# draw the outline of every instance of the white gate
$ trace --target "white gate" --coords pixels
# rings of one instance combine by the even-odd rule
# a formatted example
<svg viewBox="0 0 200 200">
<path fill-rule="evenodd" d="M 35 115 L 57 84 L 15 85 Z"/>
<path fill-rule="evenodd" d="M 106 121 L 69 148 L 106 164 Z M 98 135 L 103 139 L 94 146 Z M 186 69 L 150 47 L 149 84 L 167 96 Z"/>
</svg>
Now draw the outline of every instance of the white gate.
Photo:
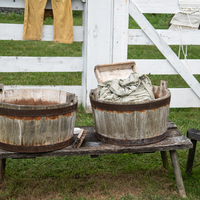
<svg viewBox="0 0 200 200">
<path fill-rule="evenodd" d="M 179 11 L 178 0 L 72 0 L 72 4 L 73 10 L 79 10 L 83 11 L 83 26 L 74 26 L 74 41 L 83 42 L 82 57 L 18 57 L 0 56 L 0 72 L 82 72 L 82 86 L 42 86 L 44 88 L 58 89 L 76 93 L 79 98 L 79 103 L 82 102 L 86 109 L 90 111 L 89 90 L 95 88 L 97 83 L 94 74 L 94 67 L 98 64 L 103 64 L 128 61 L 127 56 L 128 45 L 150 45 L 155 44 L 167 59 L 159 60 L 150 59 L 146 60 L 142 59 L 134 59 L 141 73 L 150 74 L 180 74 L 185 80 L 191 88 L 174 88 L 170 89 L 172 93 L 171 107 L 200 107 L 200 83 L 194 78 L 192 74 L 200 74 L 200 60 L 187 60 L 191 67 L 191 73 L 184 65 L 185 60 L 179 60 L 171 50 L 168 45 L 180 45 L 180 40 L 178 31 L 170 30 L 155 30 L 144 17 L 142 13 L 175 13 Z M 17 24 L 0 24 L 0 40 L 22 40 L 22 35 L 23 25 Z M 186 30 L 182 32 L 182 41 L 184 45 L 200 45 L 200 30 Z M 0 7 L 24 8 L 24 0 L 0 0 Z M 43 41 L 53 41 L 53 26 L 48 25 L 43 27 Z M 129 20 L 129 13 L 142 29 L 128 29 Z M 41 86 L 6 86 L 5 89 L 14 88 L 41 87 Z M 47 8 L 51 8 L 50 0 L 47 5 Z"/>
<path fill-rule="evenodd" d="M 134 59 L 137 65 L 138 69 L 141 73 L 159 75 L 157 74 L 164 75 L 180 74 L 183 78 L 188 84 L 192 88 L 172 88 L 170 89 L 172 93 L 171 107 L 200 107 L 200 83 L 194 78 L 193 74 L 200 74 L 200 60 L 187 60 L 191 68 L 191 73 L 186 66 L 184 60 L 179 60 L 178 58 L 171 49 L 168 45 L 180 45 L 180 35 L 179 31 L 173 30 L 155 30 L 142 13 L 165 13 L 170 14 L 178 12 L 180 9 L 178 0 L 136 0 L 124 1 L 117 0 L 119 1 L 115 1 L 114 14 L 120 16 L 128 16 L 127 11 L 142 29 L 128 29 L 128 23 L 121 23 L 121 20 L 115 22 L 116 26 L 119 26 L 120 23 L 122 25 L 114 35 L 114 49 L 113 62 L 118 62 L 127 60 L 127 45 L 156 45 L 157 47 L 165 57 L 166 59 L 161 60 L 145 59 L 140 60 Z M 182 45 L 200 45 L 200 30 L 182 30 Z M 122 1 L 125 4 L 122 6 Z M 119 43 L 119 38 L 122 39 Z"/>
</svg>

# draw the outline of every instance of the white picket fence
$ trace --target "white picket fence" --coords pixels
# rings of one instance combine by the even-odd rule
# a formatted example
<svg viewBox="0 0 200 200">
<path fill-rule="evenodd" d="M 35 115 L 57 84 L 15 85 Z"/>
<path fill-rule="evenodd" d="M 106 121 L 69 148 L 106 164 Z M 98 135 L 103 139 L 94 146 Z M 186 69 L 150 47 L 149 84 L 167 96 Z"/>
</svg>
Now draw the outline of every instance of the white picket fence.
<svg viewBox="0 0 200 200">
<path fill-rule="evenodd" d="M 94 74 L 94 67 L 98 64 L 103 64 L 128 61 L 127 54 L 128 45 L 156 45 L 158 49 L 162 52 L 166 59 L 161 60 L 147 59 L 135 59 L 138 68 L 141 73 L 150 74 L 180 74 L 185 80 L 191 88 L 171 88 L 172 97 L 171 102 L 171 107 L 200 107 L 200 84 L 193 76 L 193 74 L 200 74 L 200 60 L 187 60 L 191 68 L 191 72 L 186 66 L 184 60 L 179 60 L 171 50 L 168 45 L 180 45 L 180 35 L 178 31 L 172 30 L 155 30 L 145 18 L 142 13 L 176 13 L 179 9 L 178 0 L 72 0 L 72 4 L 73 10 L 79 10 L 83 11 L 83 26 L 74 26 L 74 41 L 82 42 L 82 57 L 20 57 L 0 56 L 0 72 L 82 72 L 82 86 L 6 86 L 5 89 L 16 88 L 39 87 L 55 89 L 76 93 L 79 99 L 79 103 L 82 102 L 86 109 L 86 111 L 90 111 L 89 93 L 91 89 L 95 88 L 97 84 Z M 22 40 L 23 25 L 17 24 L 0 24 L 0 40 Z M 182 35 L 182 43 L 185 45 L 200 45 L 200 30 L 183 30 Z M 24 8 L 24 0 L 0 0 L 0 7 Z M 42 41 L 53 41 L 53 26 L 47 25 L 43 27 L 43 34 Z M 139 25 L 142 29 L 128 29 L 128 25 L 129 13 Z M 51 9 L 51 4 L 49 0 L 46 7 Z"/>
</svg>

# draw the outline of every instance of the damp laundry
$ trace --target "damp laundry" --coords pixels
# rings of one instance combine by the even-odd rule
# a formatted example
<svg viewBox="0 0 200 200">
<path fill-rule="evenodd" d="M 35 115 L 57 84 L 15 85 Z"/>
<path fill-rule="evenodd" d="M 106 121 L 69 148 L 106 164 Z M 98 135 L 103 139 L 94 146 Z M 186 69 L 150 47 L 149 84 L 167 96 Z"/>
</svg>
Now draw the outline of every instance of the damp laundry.
<svg viewBox="0 0 200 200">
<path fill-rule="evenodd" d="M 73 43 L 73 20 L 72 9 L 71 0 L 51 0 L 54 18 L 54 34 L 53 38 L 54 42 L 59 43 L 65 43 L 69 44 Z M 42 37 L 43 22 L 44 18 L 44 13 L 47 1 L 48 0 L 24 0 L 25 2 L 24 24 L 23 33 L 23 40 L 36 40 L 40 41 Z"/>
<path fill-rule="evenodd" d="M 147 101 L 154 100 L 155 98 L 153 92 L 153 87 L 150 80 L 146 75 L 135 72 L 131 73 L 129 77 L 124 79 L 115 79 L 102 82 L 98 84 L 98 88 L 97 92 L 99 97 L 98 100 L 114 102 L 134 102 Z"/>
</svg>

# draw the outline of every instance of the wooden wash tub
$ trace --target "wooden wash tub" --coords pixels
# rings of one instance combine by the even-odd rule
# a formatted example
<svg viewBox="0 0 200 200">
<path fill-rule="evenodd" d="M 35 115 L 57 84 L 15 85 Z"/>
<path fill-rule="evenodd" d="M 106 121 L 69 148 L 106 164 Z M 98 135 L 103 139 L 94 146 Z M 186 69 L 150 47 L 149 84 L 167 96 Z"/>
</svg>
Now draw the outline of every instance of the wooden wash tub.
<svg viewBox="0 0 200 200">
<path fill-rule="evenodd" d="M 39 89 L 22 89 L 4 90 L 1 84 L 0 103 L 0 148 L 11 151 L 30 153 L 45 152 L 63 148 L 71 144 L 73 140 L 74 129 L 77 106 L 77 97 L 73 94 L 57 90 Z"/>
<path fill-rule="evenodd" d="M 96 132 L 97 136 L 101 141 L 113 144 L 124 145 L 143 145 L 157 142 L 164 139 L 166 136 L 168 121 L 169 110 L 171 94 L 169 90 L 166 87 L 166 81 L 161 81 L 161 86 L 153 86 L 153 92 L 156 99 L 146 102 L 129 103 L 125 102 L 114 103 L 106 101 L 99 101 L 97 96 L 97 89 L 91 90 L 90 94 L 90 98 L 93 114 L 95 125 Z M 137 70 L 134 62 L 130 62 L 126 63 L 122 63 L 97 66 L 95 66 L 95 73 L 99 83 L 108 79 L 111 72 L 112 77 L 121 76 L 119 72 L 120 70 L 125 72 L 129 70 L 128 74 L 122 73 L 121 74 L 126 76 L 132 72 Z"/>
</svg>

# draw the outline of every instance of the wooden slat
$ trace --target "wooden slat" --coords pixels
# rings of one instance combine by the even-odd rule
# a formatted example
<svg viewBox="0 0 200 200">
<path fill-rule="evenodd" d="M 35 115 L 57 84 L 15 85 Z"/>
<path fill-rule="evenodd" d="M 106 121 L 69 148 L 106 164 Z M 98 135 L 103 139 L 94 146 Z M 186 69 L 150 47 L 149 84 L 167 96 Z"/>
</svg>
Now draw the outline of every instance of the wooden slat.
<svg viewBox="0 0 200 200">
<path fill-rule="evenodd" d="M 22 40 L 23 30 L 23 24 L 5 24 L 1 23 L 0 26 L 0 40 Z M 53 41 L 53 33 L 54 35 L 53 25 L 44 25 L 43 28 L 43 32 L 42 39 L 40 40 L 45 41 Z M 74 33 L 74 41 L 77 42 L 82 42 L 83 40 L 83 27 L 81 26 L 75 26 L 73 27 Z"/>
<path fill-rule="evenodd" d="M 83 58 L 81 57 L 11 57 L 4 56 L 0 57 L 0 72 L 82 72 L 83 70 Z"/>
<path fill-rule="evenodd" d="M 174 69 L 174 68 L 167 60 L 161 59 L 129 59 L 126 61 L 135 61 L 137 66 L 140 73 L 156 75 L 165 75 L 163 74 L 174 75 L 179 73 Z M 181 62 L 183 62 L 187 67 L 187 63 L 189 64 L 188 67 L 192 74 L 200 74 L 200 60 L 196 59 L 191 59 L 187 60 L 181 60 Z"/>
<path fill-rule="evenodd" d="M 164 41 L 169 45 L 181 45 L 179 44 L 188 45 L 200 45 L 200 31 L 198 30 L 184 30 L 181 32 L 174 30 L 156 30 L 157 32 Z M 128 42 L 129 45 L 153 45 L 153 43 L 146 35 L 141 29 L 129 29 L 129 33 Z"/>
<path fill-rule="evenodd" d="M 175 69 L 182 77 L 188 84 L 193 90 L 200 99 L 200 85 L 199 83 L 191 73 L 189 69 L 182 63 L 176 55 L 166 43 L 157 33 L 153 27 L 140 11 L 138 9 L 134 3 L 133 0 L 130 0 L 130 14 L 142 29 L 145 33 L 157 47 L 160 51 L 172 65 Z"/>
<path fill-rule="evenodd" d="M 179 0 L 179 3 L 181 7 L 200 7 L 200 1 L 198 0 Z"/>
<path fill-rule="evenodd" d="M 200 107 L 200 101 L 196 94 L 195 94 L 191 88 L 170 88 L 171 94 L 171 100 L 170 107 L 173 108 L 179 108 Z"/>
<path fill-rule="evenodd" d="M 192 144 L 189 139 L 188 139 L 183 135 L 179 132 L 177 128 L 173 129 L 169 129 L 167 130 L 168 134 L 168 136 L 163 140 L 154 144 L 150 144 L 142 146 L 125 146 L 115 145 L 104 143 L 97 139 L 95 132 L 95 129 L 92 127 L 81 127 L 85 129 L 84 130 L 88 131 L 85 138 L 83 145 L 78 149 L 72 147 L 72 145 L 69 146 L 62 149 L 50 152 L 42 153 L 33 153 L 29 154 L 13 152 L 2 150 L 0 148 L 0 158 L 21 158 L 42 157 L 55 156 L 88 155 L 104 155 L 108 154 L 131 153 L 135 153 L 133 154 L 142 153 L 148 153 L 158 151 L 163 151 L 183 149 L 187 149 L 192 147 Z M 77 136 L 78 135 L 74 135 L 73 142 Z"/>
<path fill-rule="evenodd" d="M 127 51 L 128 33 L 128 27 L 129 9 L 129 1 L 114 0 L 114 16 L 113 23 L 114 21 L 113 30 L 115 30 L 113 33 L 113 62 L 121 62 L 125 59 L 127 58 Z"/>
<path fill-rule="evenodd" d="M 142 13 L 177 13 L 179 11 L 179 7 L 178 0 L 133 0 L 133 1 L 138 8 Z"/>
<path fill-rule="evenodd" d="M 15 0 L 15 2 L 12 1 L 14 0 L 0 0 L 0 7 L 4 7 L 17 8 L 24 8 L 24 0 Z M 83 10 L 83 2 L 80 0 L 72 0 L 72 9 L 75 10 Z M 51 6 L 51 2 L 52 1 L 48 0 L 46 7 L 46 9 L 50 9 L 52 8 Z"/>
<path fill-rule="evenodd" d="M 68 92 L 72 93 L 76 93 L 75 94 L 78 98 L 78 103 L 81 104 L 82 100 L 83 93 L 82 86 L 68 86 L 62 85 L 64 86 L 60 85 L 57 86 L 53 85 L 55 86 L 50 85 L 38 86 L 34 85 L 30 86 L 26 85 L 5 85 L 4 88 L 5 90 L 16 89 L 29 89 L 33 88 L 38 89 L 44 89 L 59 90 Z"/>
<path fill-rule="evenodd" d="M 83 104 L 85 105 L 86 111 L 91 111 L 91 108 L 89 96 L 90 90 L 97 86 L 97 82 L 94 73 L 94 67 L 99 64 L 104 64 L 111 63 L 113 54 L 112 44 L 113 38 L 112 39 L 113 29 L 113 1 L 109 0 L 87 0 L 85 6 L 85 11 L 83 12 L 84 30 L 85 36 L 83 44 L 84 69 L 83 72 L 82 83 L 84 90 Z"/>
</svg>

